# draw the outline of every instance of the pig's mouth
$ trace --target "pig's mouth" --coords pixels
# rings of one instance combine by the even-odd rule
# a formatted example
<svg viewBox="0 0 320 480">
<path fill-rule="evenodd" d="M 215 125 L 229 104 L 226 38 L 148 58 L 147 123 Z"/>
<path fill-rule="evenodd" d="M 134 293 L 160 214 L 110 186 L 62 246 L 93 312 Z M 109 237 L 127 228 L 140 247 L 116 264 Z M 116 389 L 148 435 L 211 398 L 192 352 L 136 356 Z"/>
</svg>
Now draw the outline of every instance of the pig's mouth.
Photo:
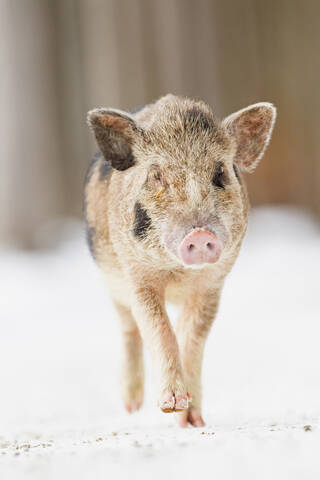
<svg viewBox="0 0 320 480">
<path fill-rule="evenodd" d="M 203 228 L 194 228 L 181 239 L 181 235 L 175 235 L 172 233 L 167 236 L 165 242 L 166 247 L 185 267 L 194 268 L 201 268 L 206 265 L 216 263 L 220 258 L 223 248 L 223 244 L 219 238 L 211 229 Z"/>
</svg>

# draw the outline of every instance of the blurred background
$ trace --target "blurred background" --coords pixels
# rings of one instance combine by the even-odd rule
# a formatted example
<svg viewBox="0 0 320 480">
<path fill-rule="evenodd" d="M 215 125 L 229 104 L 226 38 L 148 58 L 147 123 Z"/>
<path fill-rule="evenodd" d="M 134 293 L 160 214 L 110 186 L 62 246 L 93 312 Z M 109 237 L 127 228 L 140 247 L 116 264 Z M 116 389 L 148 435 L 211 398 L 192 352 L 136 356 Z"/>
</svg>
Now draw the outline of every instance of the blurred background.
<svg viewBox="0 0 320 480">
<path fill-rule="evenodd" d="M 319 309 L 320 226 L 320 0 L 0 0 L 0 386 L 0 434 L 1 476 L 5 478 L 60 479 L 114 478 L 194 478 L 200 475 L 227 479 L 319 479 L 320 406 Z M 220 118 L 258 101 L 272 101 L 279 110 L 272 141 L 258 169 L 246 178 L 253 207 L 248 230 L 240 255 L 226 282 L 218 316 L 207 343 L 204 368 L 204 416 L 208 424 L 205 431 L 173 429 L 174 420 L 156 409 L 156 375 L 146 367 L 146 402 L 141 412 L 130 417 L 124 412 L 119 385 L 121 338 L 112 303 L 101 277 L 86 247 L 81 219 L 83 183 L 86 169 L 96 148 L 86 122 L 86 111 L 100 105 L 130 110 L 170 92 L 206 100 Z M 131 466 L 143 466 L 139 475 L 134 477 Z M 169 308 L 173 322 L 178 312 Z M 123 475 L 110 475 L 120 467 Z"/>
<path fill-rule="evenodd" d="M 85 120 L 87 111 L 98 106 L 110 106 L 128 110 L 152 101 L 169 92 L 203 99 L 210 104 L 219 118 L 257 101 L 271 101 L 278 107 L 278 119 L 271 144 L 259 168 L 248 180 L 252 205 L 287 204 L 304 207 L 320 218 L 320 149 L 319 145 L 320 109 L 320 42 L 319 27 L 320 1 L 314 0 L 0 0 L 0 104 L 0 243 L 30 248 L 46 246 L 47 236 L 39 234 L 48 223 L 53 222 L 49 230 L 53 239 L 58 217 L 81 217 L 83 177 L 95 147 Z"/>
</svg>

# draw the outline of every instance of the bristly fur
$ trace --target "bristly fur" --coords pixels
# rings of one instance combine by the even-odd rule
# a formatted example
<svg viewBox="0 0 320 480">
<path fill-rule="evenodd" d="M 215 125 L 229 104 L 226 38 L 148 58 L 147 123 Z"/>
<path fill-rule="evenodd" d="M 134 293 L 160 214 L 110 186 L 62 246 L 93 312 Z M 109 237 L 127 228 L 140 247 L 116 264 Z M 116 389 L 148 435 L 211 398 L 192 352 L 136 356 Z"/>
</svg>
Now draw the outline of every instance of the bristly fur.
<svg viewBox="0 0 320 480">
<path fill-rule="evenodd" d="M 249 204 L 245 183 L 241 174 L 242 170 L 251 171 L 258 163 L 269 141 L 275 118 L 275 108 L 269 103 L 259 103 L 235 113 L 220 122 L 206 103 L 168 95 L 131 113 L 110 109 L 97 109 L 88 113 L 88 121 L 103 156 L 93 160 L 87 175 L 85 190 L 85 215 L 89 247 L 105 276 L 120 320 L 124 338 L 125 354 L 122 382 L 124 402 L 130 412 L 140 407 L 143 399 L 143 339 L 157 367 L 160 386 L 159 405 L 163 411 L 183 410 L 179 421 L 184 427 L 188 422 L 196 426 L 204 425 L 201 415 L 201 371 L 204 345 L 217 311 L 224 280 L 236 260 L 247 227 Z M 210 232 L 218 238 L 222 246 L 221 255 L 215 263 L 201 265 L 196 269 L 184 264 L 179 254 L 179 245 L 196 230 Z M 178 322 L 176 335 L 171 327 L 165 306 L 167 300 L 182 306 L 182 313 Z"/>
</svg>

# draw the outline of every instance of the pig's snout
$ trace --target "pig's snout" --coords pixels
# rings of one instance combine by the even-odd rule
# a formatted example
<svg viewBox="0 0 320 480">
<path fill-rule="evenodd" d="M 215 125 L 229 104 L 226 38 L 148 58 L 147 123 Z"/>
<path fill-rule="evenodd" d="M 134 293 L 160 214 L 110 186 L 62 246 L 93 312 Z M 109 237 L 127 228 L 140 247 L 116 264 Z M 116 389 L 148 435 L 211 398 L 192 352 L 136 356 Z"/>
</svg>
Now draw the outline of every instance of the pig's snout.
<svg viewBox="0 0 320 480">
<path fill-rule="evenodd" d="M 187 235 L 182 241 L 178 248 L 178 255 L 185 265 L 198 265 L 206 263 L 213 263 L 217 261 L 220 256 L 222 249 L 222 244 L 216 235 L 206 230 L 196 230 Z"/>
</svg>

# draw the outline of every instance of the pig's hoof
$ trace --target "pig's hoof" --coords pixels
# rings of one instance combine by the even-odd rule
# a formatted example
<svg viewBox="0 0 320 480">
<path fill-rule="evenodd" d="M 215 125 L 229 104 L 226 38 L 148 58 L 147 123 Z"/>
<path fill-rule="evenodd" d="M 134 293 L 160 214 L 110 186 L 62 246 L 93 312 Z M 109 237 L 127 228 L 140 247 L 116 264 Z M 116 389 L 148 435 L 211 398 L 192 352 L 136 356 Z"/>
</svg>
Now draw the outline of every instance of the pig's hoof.
<svg viewBox="0 0 320 480">
<path fill-rule="evenodd" d="M 181 412 L 187 410 L 191 402 L 191 398 L 189 394 L 184 395 L 182 394 L 170 392 L 163 395 L 159 402 L 159 406 L 161 410 L 165 413 L 177 412 Z"/>
<path fill-rule="evenodd" d="M 128 413 L 133 413 L 141 408 L 143 401 L 143 386 L 139 386 L 139 388 L 138 389 L 136 385 L 135 388 L 130 388 L 126 389 L 123 393 L 124 406 Z"/>
<path fill-rule="evenodd" d="M 140 400 L 134 400 L 130 402 L 125 402 L 125 409 L 126 409 L 128 413 L 133 413 L 141 408 L 143 402 L 142 399 Z"/>
<path fill-rule="evenodd" d="M 190 424 L 195 427 L 204 427 L 205 423 L 201 415 L 200 411 L 193 407 L 190 407 L 188 410 L 181 412 L 177 415 L 177 420 L 180 427 L 184 428 L 188 426 L 188 424 Z"/>
</svg>

